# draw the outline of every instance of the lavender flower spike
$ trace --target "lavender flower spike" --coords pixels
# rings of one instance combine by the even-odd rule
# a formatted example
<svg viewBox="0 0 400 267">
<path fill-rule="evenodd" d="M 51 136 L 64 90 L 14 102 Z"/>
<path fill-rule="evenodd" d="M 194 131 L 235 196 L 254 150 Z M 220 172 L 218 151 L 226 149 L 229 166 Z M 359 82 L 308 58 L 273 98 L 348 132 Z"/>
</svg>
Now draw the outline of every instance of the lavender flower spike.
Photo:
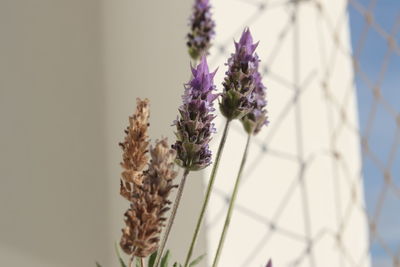
<svg viewBox="0 0 400 267">
<path fill-rule="evenodd" d="M 229 120 L 240 118 L 250 112 L 252 108 L 251 101 L 251 95 L 256 85 L 257 79 L 257 72 L 259 60 L 257 54 L 254 53 L 259 43 L 254 43 L 249 29 L 247 27 L 243 32 L 239 42 L 235 42 L 235 51 L 227 61 L 228 69 L 223 84 L 224 88 L 220 105 L 220 108 L 223 115 Z"/>
<path fill-rule="evenodd" d="M 215 29 L 215 23 L 212 19 L 210 9 L 211 7 L 208 0 L 195 0 L 195 3 L 193 7 L 193 13 L 190 19 L 190 24 L 191 30 L 187 37 L 187 44 L 189 51 L 190 56 L 195 60 L 199 59 L 202 54 L 207 55 L 209 49 L 211 45 L 211 40 L 215 34 L 214 27 Z"/>
<path fill-rule="evenodd" d="M 265 108 L 267 104 L 266 98 L 266 88 L 262 82 L 262 78 L 258 70 L 254 75 L 254 80 L 255 86 L 249 98 L 250 104 L 252 108 L 250 112 L 244 116 L 241 120 L 243 125 L 245 129 L 248 134 L 257 134 L 261 130 L 264 125 L 268 125 L 267 111 Z"/>
<path fill-rule="evenodd" d="M 214 123 L 211 121 L 216 117 L 211 113 L 214 111 L 213 102 L 219 95 L 211 93 L 216 89 L 213 81 L 216 71 L 210 73 L 205 56 L 203 56 L 200 63 L 196 68 L 192 68 L 193 77 L 185 87 L 185 92 L 183 96 L 183 105 L 179 108 L 180 118 L 174 121 L 177 128 L 176 134 L 177 140 L 173 147 L 177 152 L 177 163 L 184 168 L 188 170 L 200 170 L 211 164 L 211 152 L 209 149 L 209 142 L 213 133 L 215 133 Z"/>
</svg>

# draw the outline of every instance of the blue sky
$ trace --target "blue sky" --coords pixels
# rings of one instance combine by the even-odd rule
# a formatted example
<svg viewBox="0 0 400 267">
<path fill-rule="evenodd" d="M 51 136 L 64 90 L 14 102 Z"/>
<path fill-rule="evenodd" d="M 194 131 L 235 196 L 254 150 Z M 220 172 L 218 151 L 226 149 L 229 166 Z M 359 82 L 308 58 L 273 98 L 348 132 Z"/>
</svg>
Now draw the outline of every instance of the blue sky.
<svg viewBox="0 0 400 267">
<path fill-rule="evenodd" d="M 371 150 L 385 165 L 388 161 L 390 152 L 395 142 L 396 132 L 396 120 L 391 113 L 400 114 L 400 56 L 391 50 L 386 72 L 380 86 L 382 96 L 393 111 L 389 111 L 379 102 L 368 140 Z M 384 202 L 381 215 L 378 221 L 378 228 L 379 234 L 385 241 L 390 250 L 400 255 L 400 195 L 393 190 L 388 190 Z M 360 67 L 362 71 L 374 85 L 378 82 L 385 55 L 388 49 L 388 43 L 374 28 L 369 28 L 365 44 L 359 56 Z M 381 172 L 368 156 L 363 156 L 363 172 L 365 183 L 365 196 L 370 217 L 374 215 L 383 184 L 383 176 Z M 373 10 L 374 20 L 387 32 L 392 33 L 396 21 L 400 21 L 400 0 L 379 0 Z M 373 94 L 370 88 L 358 74 L 356 80 L 359 109 L 359 115 L 361 131 L 365 134 L 373 102 Z M 353 49 L 356 49 L 365 21 L 364 17 L 350 5 L 349 10 Z M 391 258 L 378 242 L 372 238 L 372 253 L 374 266 L 384 267 L 392 265 Z M 390 169 L 395 185 L 400 189 L 400 147 L 395 155 L 394 163 Z M 400 24 L 394 37 L 397 43 L 400 44 Z M 370 0 L 356 0 L 365 7 L 370 5 Z"/>
</svg>

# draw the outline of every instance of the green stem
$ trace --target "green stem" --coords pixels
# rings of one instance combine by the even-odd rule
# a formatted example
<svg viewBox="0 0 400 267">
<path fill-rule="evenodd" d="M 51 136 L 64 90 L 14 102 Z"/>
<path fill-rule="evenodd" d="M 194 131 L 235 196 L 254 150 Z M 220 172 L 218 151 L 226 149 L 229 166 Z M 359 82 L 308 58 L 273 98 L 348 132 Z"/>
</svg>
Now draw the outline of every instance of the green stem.
<svg viewBox="0 0 400 267">
<path fill-rule="evenodd" d="M 191 243 L 189 250 L 187 254 L 184 266 L 187 267 L 191 258 L 193 251 L 199 232 L 205 213 L 209 200 L 215 179 L 221 155 L 226 141 L 228 130 L 229 130 L 230 120 L 227 120 L 225 126 L 223 134 L 220 142 L 211 174 L 206 193 L 205 198 L 203 202 L 202 208 L 199 216 L 195 230 Z"/>
<path fill-rule="evenodd" d="M 231 197 L 228 210 L 225 221 L 222 233 L 221 234 L 219 242 L 217 251 L 212 266 L 215 267 L 219 264 L 218 263 L 223 247 L 226 236 L 230 223 L 237 195 L 240 182 L 245 163 L 247 158 L 247 154 L 250 142 L 251 136 L 251 134 L 249 134 L 247 140 L 245 148 L 239 170 L 237 176 L 235 184 Z"/>
<path fill-rule="evenodd" d="M 145 267 L 144 259 L 142 256 L 140 259 L 140 263 L 141 267 Z"/>
<path fill-rule="evenodd" d="M 181 198 L 183 194 L 184 184 L 185 186 L 186 179 L 189 173 L 189 170 L 185 169 L 183 176 L 180 183 L 176 197 L 174 203 L 168 223 L 162 240 L 159 248 L 157 254 L 154 267 L 157 267 L 159 264 L 161 260 L 170 232 L 175 219 L 178 207 L 180 203 Z"/>
</svg>

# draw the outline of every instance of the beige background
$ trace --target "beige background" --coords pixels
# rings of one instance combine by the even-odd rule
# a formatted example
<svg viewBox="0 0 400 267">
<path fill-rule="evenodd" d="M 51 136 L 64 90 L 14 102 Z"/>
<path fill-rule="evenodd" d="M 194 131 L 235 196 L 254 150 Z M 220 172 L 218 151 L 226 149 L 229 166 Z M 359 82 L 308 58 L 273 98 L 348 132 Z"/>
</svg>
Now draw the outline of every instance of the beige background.
<svg viewBox="0 0 400 267">
<path fill-rule="evenodd" d="M 129 205 L 118 195 L 121 152 L 117 144 L 122 140 L 128 117 L 134 110 L 137 96 L 151 99 L 151 139 L 166 136 L 173 140 L 171 123 L 176 116 L 184 84 L 189 76 L 189 60 L 185 46 L 185 37 L 191 1 L 85 0 L 0 0 L 0 266 L 16 267 L 25 266 L 42 267 L 93 266 L 96 259 L 106 266 L 118 266 L 113 247 L 114 242 L 119 240 L 124 211 Z M 250 181 L 241 188 L 238 204 L 262 215 L 263 222 L 254 222 L 239 212 L 235 213 L 220 266 L 247 266 L 246 256 L 258 245 L 259 253 L 251 259 L 251 266 L 260 266 L 271 256 L 277 266 L 310 266 L 313 261 L 320 267 L 354 266 L 347 263 L 347 250 L 354 259 L 366 255 L 362 266 L 369 266 L 367 247 L 367 224 L 357 208 L 346 223 L 345 231 L 341 227 L 347 202 L 363 206 L 362 181 L 359 177 L 360 160 L 358 140 L 351 129 L 340 127 L 340 114 L 321 89 L 324 83 L 333 99 L 348 99 L 342 107 L 349 123 L 357 125 L 356 101 L 353 89 L 351 61 L 333 43 L 328 18 L 338 21 L 337 35 L 346 52 L 350 47 L 345 1 L 320 0 L 324 16 L 316 12 L 315 1 L 299 1 L 298 41 L 291 26 L 285 43 L 274 48 L 282 29 L 293 13 L 293 4 L 273 5 L 268 12 L 262 14 L 256 1 L 215 1 L 214 9 L 218 34 L 210 58 L 211 67 L 220 67 L 216 79 L 219 85 L 225 70 L 224 62 L 233 48 L 232 38 L 238 39 L 244 25 L 251 26 L 255 40 L 262 40 L 257 51 L 270 70 L 264 81 L 268 88 L 270 124 L 256 139 L 257 145 L 252 145 L 250 160 L 261 162 L 252 170 Z M 215 218 L 223 209 L 235 175 L 244 139 L 240 124 L 235 123 L 232 128 L 225 152 L 216 186 L 220 194 L 214 194 L 208 216 L 209 260 L 213 257 L 223 217 Z M 183 261 L 199 209 L 202 192 L 202 173 L 194 173 L 189 178 L 169 247 L 173 249 L 173 258 Z M 299 240 L 288 238 L 281 231 L 274 234 L 269 244 L 263 239 L 269 230 L 267 220 L 280 211 L 279 206 L 287 189 L 301 174 L 304 179 L 304 187 L 297 186 L 276 226 L 300 236 Z M 315 260 L 308 255 L 297 265 L 293 261 L 307 249 L 307 241 L 317 239 L 321 230 L 325 233 L 314 248 Z M 306 228 L 302 196 L 309 198 L 312 227 Z M 332 150 L 342 155 L 342 168 L 335 176 Z M 265 139 L 269 149 L 289 156 L 289 161 L 261 151 Z M 278 116 L 291 100 L 294 106 L 286 118 L 277 123 Z M 206 253 L 206 236 L 202 234 L 195 255 Z M 300 70 L 294 71 L 295 45 L 299 45 L 300 62 L 295 63 Z M 322 50 L 338 54 L 336 63 L 332 64 Z M 302 137 L 296 137 L 298 118 L 302 118 Z M 290 84 L 285 86 L 273 74 L 280 76 Z M 336 233 L 341 233 L 342 243 L 336 242 Z M 294 102 L 296 89 L 302 92 Z M 326 122 L 332 112 L 332 126 Z M 335 207 L 335 202 L 342 202 L 341 209 Z M 217 124 L 220 130 L 223 122 L 220 118 Z M 331 133 L 340 129 L 338 137 Z M 267 61 L 276 57 L 275 64 Z M 353 166 L 347 171 L 343 166 Z M 320 45 L 317 39 L 320 30 Z M 302 163 L 307 164 L 303 172 Z"/>
<path fill-rule="evenodd" d="M 189 60 L 186 52 L 184 39 L 190 7 L 189 1 L 142 1 L 120 0 L 107 1 L 91 0 L 0 0 L 0 230 L 0 266 L 94 266 L 94 261 L 98 260 L 106 266 L 118 266 L 114 254 L 113 243 L 119 239 L 123 212 L 127 205 L 118 195 L 120 151 L 117 144 L 123 137 L 123 130 L 127 123 L 127 119 L 134 109 L 136 96 L 151 98 L 151 136 L 153 140 L 161 136 L 173 137 L 171 123 L 175 116 L 184 84 L 189 74 Z M 175 258 L 182 259 L 194 224 L 193 218 L 198 211 L 197 200 L 201 194 L 201 180 L 198 173 L 190 178 L 176 226 L 171 244 L 174 249 Z M 204 240 L 200 241 L 199 251 L 204 251 Z M 192 219 L 185 222 L 183 216 Z"/>
<path fill-rule="evenodd" d="M 260 9 L 260 1 L 238 1 L 222 0 L 214 2 L 214 17 L 218 23 L 216 40 L 212 50 L 210 61 L 221 69 L 216 76 L 216 84 L 220 84 L 224 75 L 226 58 L 234 48 L 232 39 L 238 40 L 245 26 L 249 26 L 255 41 L 260 41 L 257 52 L 261 60 L 261 72 L 267 67 L 269 72 L 263 74 L 263 81 L 267 88 L 268 109 L 270 124 L 254 138 L 251 146 L 231 224 L 219 265 L 223 267 L 233 266 L 237 267 L 262 266 L 272 257 L 275 266 L 300 267 L 347 267 L 358 266 L 369 267 L 368 226 L 364 211 L 364 198 L 359 139 L 355 131 L 358 127 L 357 102 L 353 80 L 350 36 L 346 0 L 290 1 L 265 1 L 264 9 Z M 235 121 L 229 134 L 211 200 L 212 205 L 209 210 L 207 236 L 209 252 L 208 259 L 213 260 L 225 217 L 226 199 L 231 192 L 247 137 L 239 123 Z M 220 116 L 216 120 L 221 130 L 224 119 Z M 212 149 L 216 149 L 219 142 L 213 142 Z"/>
</svg>

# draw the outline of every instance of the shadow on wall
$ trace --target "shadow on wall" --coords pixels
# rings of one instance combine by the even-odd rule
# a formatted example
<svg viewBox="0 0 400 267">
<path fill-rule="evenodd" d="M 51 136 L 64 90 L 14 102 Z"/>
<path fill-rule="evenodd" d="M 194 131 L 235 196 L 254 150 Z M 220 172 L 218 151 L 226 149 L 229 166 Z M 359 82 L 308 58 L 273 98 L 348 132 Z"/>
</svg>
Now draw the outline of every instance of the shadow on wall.
<svg viewBox="0 0 400 267">
<path fill-rule="evenodd" d="M 106 166 L 105 161 L 105 128 L 104 93 L 101 86 L 100 32 L 99 27 L 100 4 L 97 0 L 81 1 L 23 1 L 5 0 L 0 3 L 1 60 L 0 69 L 0 119 L 2 123 L 0 134 L 0 266 L 94 266 L 94 259 L 105 261 L 108 254 L 106 250 L 109 242 L 107 224 L 108 210 Z"/>
<path fill-rule="evenodd" d="M 134 110 L 137 97 L 148 97 L 151 101 L 150 135 L 153 141 L 162 136 L 168 136 L 171 143 L 174 139 L 171 125 L 176 116 L 184 85 L 190 74 L 190 62 L 185 45 L 185 35 L 191 2 L 183 2 L 69 0 L 59 1 L 48 0 L 26 1 L 5 0 L 0 2 L 0 59 L 0 118 L 1 122 L 0 143 L 0 266 L 30 266 L 34 267 L 93 266 L 96 259 L 105 266 L 116 265 L 113 243 L 119 240 L 123 221 L 123 213 L 129 204 L 118 195 L 121 151 L 117 144 L 122 140 L 128 117 Z M 191 237 L 203 193 L 201 172 L 190 176 L 168 246 L 173 252 L 173 258 L 182 261 Z M 203 234 L 196 253 L 203 254 L 205 250 L 205 238 Z"/>
</svg>

